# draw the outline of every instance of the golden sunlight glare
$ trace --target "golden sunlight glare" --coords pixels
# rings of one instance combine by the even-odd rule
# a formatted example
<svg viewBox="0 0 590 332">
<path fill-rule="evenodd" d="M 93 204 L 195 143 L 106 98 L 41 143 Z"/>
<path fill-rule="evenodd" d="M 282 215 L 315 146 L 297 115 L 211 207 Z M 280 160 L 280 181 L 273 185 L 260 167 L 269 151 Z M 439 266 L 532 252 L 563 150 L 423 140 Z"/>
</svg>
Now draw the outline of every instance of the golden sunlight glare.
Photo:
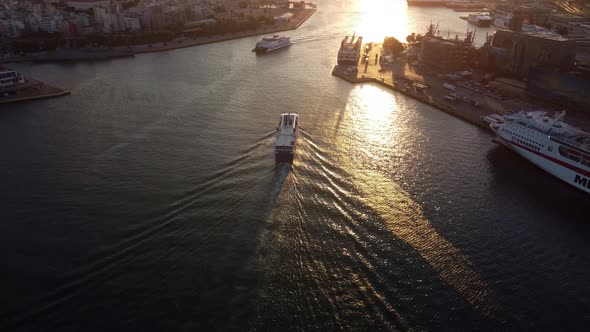
<svg viewBox="0 0 590 332">
<path fill-rule="evenodd" d="M 382 42 L 385 36 L 392 36 L 401 41 L 405 41 L 405 37 L 410 33 L 408 30 L 407 5 L 406 1 L 394 0 L 359 0 L 357 4 L 357 9 L 361 14 L 361 18 L 360 22 L 356 28 L 357 35 L 363 36 L 365 42 Z"/>
</svg>

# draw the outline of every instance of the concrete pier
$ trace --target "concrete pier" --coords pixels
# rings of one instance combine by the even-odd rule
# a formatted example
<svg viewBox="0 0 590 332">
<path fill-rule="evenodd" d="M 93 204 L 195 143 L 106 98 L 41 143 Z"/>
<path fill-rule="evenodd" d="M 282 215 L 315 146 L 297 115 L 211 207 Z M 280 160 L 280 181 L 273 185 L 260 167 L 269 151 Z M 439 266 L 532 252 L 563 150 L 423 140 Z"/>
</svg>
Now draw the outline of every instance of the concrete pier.
<svg viewBox="0 0 590 332">
<path fill-rule="evenodd" d="M 332 74 L 354 84 L 359 83 L 375 83 L 413 98 L 457 117 L 486 129 L 490 129 L 486 123 L 480 120 L 480 117 L 490 113 L 479 110 L 474 110 L 470 112 L 462 111 L 444 102 L 444 98 L 436 98 L 431 95 L 420 90 L 416 90 L 415 86 L 410 86 L 407 84 L 394 83 L 393 77 L 373 77 L 370 72 L 359 77 L 355 74 L 351 74 L 346 68 L 341 68 L 338 65 L 333 68 Z M 408 77 L 400 77 L 400 79 L 406 78 Z"/>
<path fill-rule="evenodd" d="M 481 120 L 482 116 L 494 113 L 505 114 L 519 111 L 523 109 L 528 110 L 538 108 L 542 108 L 549 112 L 554 112 L 562 110 L 558 105 L 540 104 L 527 95 L 525 90 L 521 90 L 521 95 L 501 93 L 490 88 L 478 88 L 469 84 L 468 80 L 454 82 L 440 77 L 437 73 L 402 59 L 395 60 L 390 64 L 375 63 L 375 54 L 378 59 L 381 55 L 381 44 L 371 43 L 366 63 L 361 62 L 355 67 L 349 67 L 336 65 L 331 73 L 351 83 L 375 83 L 413 98 L 461 119 L 489 130 L 489 125 Z M 568 110 L 567 122 L 584 130 L 590 129 L 590 118 L 584 113 L 573 110 Z M 367 44 L 362 47 L 365 51 Z"/>
<path fill-rule="evenodd" d="M 69 95 L 70 91 L 54 87 L 42 82 L 30 78 L 26 78 L 26 83 L 22 87 L 8 93 L 0 95 L 0 105 L 5 104 L 20 102 L 43 99 L 59 97 Z"/>
</svg>

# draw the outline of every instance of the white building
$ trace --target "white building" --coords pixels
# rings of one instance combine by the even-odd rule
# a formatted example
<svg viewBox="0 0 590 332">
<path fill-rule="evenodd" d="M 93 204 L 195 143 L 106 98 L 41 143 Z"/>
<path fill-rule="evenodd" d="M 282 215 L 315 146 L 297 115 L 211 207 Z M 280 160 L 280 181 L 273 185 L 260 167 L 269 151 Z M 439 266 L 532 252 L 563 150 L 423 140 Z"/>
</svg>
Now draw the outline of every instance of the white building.
<svg viewBox="0 0 590 332">
<path fill-rule="evenodd" d="M 0 30 L 1 34 L 0 35 L 5 35 L 9 37 L 20 37 L 22 34 L 25 28 L 25 24 L 21 21 L 12 19 L 7 19 L 9 20 L 0 20 Z"/>
<path fill-rule="evenodd" d="M 39 28 L 40 30 L 45 31 L 49 33 L 54 33 L 56 30 L 56 23 L 54 19 L 50 17 L 44 17 L 39 20 Z"/>
<path fill-rule="evenodd" d="M 86 27 L 90 26 L 90 21 L 91 23 L 90 17 L 88 14 L 84 13 L 77 13 L 75 17 L 76 24 L 82 27 Z"/>
<path fill-rule="evenodd" d="M 106 8 L 102 7 L 92 7 L 94 19 L 96 23 L 102 26 L 104 23 L 106 14 L 107 14 Z"/>
<path fill-rule="evenodd" d="M 125 17 L 124 19 L 125 23 L 125 30 L 128 31 L 139 31 L 141 30 L 141 26 L 140 21 L 138 18 L 129 17 Z"/>
<path fill-rule="evenodd" d="M 122 14 L 107 14 L 106 13 L 105 18 L 103 25 L 103 32 L 108 33 L 114 33 L 121 32 L 125 31 L 126 27 L 125 18 Z"/>
</svg>

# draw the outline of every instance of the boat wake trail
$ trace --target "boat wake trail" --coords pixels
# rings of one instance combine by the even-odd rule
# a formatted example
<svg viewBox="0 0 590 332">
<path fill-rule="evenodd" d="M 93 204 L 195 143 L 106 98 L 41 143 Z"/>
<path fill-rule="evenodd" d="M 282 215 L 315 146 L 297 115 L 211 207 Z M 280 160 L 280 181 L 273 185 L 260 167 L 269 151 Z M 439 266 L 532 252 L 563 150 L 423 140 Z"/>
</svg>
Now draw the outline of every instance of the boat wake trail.
<svg viewBox="0 0 590 332">
<path fill-rule="evenodd" d="M 270 192 L 270 199 L 267 211 L 266 212 L 265 217 L 269 216 L 275 207 L 280 194 L 287 179 L 289 174 L 292 170 L 293 166 L 289 163 L 280 163 L 276 165 L 274 172 L 272 182 L 273 186 Z"/>
<path fill-rule="evenodd" d="M 120 240 L 102 247 L 87 259 L 89 263 L 74 270 L 64 276 L 62 285 L 42 295 L 36 300 L 37 305 L 33 304 L 19 310 L 0 321 L 0 328 L 10 330 L 20 328 L 40 317 L 48 317 L 54 311 L 64 307 L 73 298 L 102 284 L 114 276 L 122 275 L 121 271 L 141 258 L 149 255 L 150 250 L 156 250 L 157 244 L 165 242 L 165 246 L 171 245 L 162 239 L 172 236 L 182 237 L 195 232 L 202 232 L 201 242 L 193 245 L 196 252 L 216 241 L 209 235 L 227 231 L 227 224 L 238 219 L 236 215 L 247 209 L 245 205 L 256 200 L 254 188 L 264 185 L 274 185 L 274 192 L 279 191 L 289 172 L 289 168 L 282 167 L 276 170 L 271 152 L 272 138 L 274 131 L 264 135 L 255 143 L 241 151 L 237 157 L 229 161 L 220 169 L 195 181 L 200 182 L 171 200 L 169 204 L 144 216 L 133 229 L 128 229 L 120 236 Z M 207 259 L 205 256 L 195 256 L 193 260 Z"/>
<path fill-rule="evenodd" d="M 307 34 L 304 34 L 291 38 L 291 41 L 295 44 L 303 44 L 317 42 L 327 41 L 336 40 L 334 39 L 340 40 L 343 36 L 339 33 L 335 33 L 320 35 L 315 35 L 311 33 Z"/>
<path fill-rule="evenodd" d="M 291 321 L 301 329 L 368 329 L 353 317 L 357 315 L 370 315 L 368 320 L 379 323 L 371 328 L 403 330 L 437 325 L 436 321 L 415 312 L 416 303 L 428 303 L 434 289 L 445 288 L 444 296 L 459 296 L 468 304 L 450 310 L 445 302 L 424 312 L 451 310 L 447 314 L 460 312 L 466 316 L 473 315 L 473 308 L 487 316 L 493 315 L 494 303 L 490 289 L 474 269 L 469 259 L 438 233 L 424 216 L 421 208 L 400 186 L 380 173 L 353 162 L 352 156 L 333 156 L 333 152 L 324 150 L 305 133 L 299 143 L 298 156 L 294 165 L 298 175 L 290 179 L 289 190 L 283 190 L 270 217 L 274 231 L 266 233 L 261 245 L 261 264 L 265 270 L 265 279 L 259 291 L 258 302 L 261 319 L 257 322 L 262 329 L 280 327 L 286 321 Z M 298 311 L 297 319 L 288 315 Z"/>
</svg>

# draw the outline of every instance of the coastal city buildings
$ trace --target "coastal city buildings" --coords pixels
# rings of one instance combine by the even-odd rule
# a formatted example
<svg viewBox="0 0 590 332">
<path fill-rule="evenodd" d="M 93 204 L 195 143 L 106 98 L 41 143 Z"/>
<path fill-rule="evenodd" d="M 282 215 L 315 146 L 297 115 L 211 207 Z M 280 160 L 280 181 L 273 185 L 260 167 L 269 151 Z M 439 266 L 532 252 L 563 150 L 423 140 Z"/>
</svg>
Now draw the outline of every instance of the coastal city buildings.
<svg viewBox="0 0 590 332">
<path fill-rule="evenodd" d="M 0 2 L 0 36 L 7 38 L 15 38 L 32 33 L 44 32 L 52 34 L 57 33 L 68 35 L 82 35 L 96 33 L 110 33 L 133 32 L 160 30 L 174 26 L 182 26 L 185 22 L 204 18 L 214 13 L 216 9 L 225 4 L 225 1 L 204 0 L 61 0 L 9 0 Z"/>
<path fill-rule="evenodd" d="M 473 32 L 469 32 L 467 38 L 461 40 L 457 37 L 454 39 L 445 39 L 435 36 L 432 31 L 423 38 L 422 45 L 420 52 L 420 58 L 421 62 L 427 65 L 445 70 L 463 70 L 471 66 L 474 56 L 475 50 L 473 46 Z"/>
<path fill-rule="evenodd" d="M 519 77 L 525 77 L 533 67 L 542 66 L 547 66 L 565 71 L 573 69 L 576 55 L 576 45 L 575 41 L 559 35 L 547 34 L 536 32 L 529 32 L 505 30 L 498 30 L 495 33 L 491 43 L 490 60 L 498 70 L 512 74 Z"/>
<path fill-rule="evenodd" d="M 34 34 L 56 34 L 67 37 L 83 37 L 89 35 L 120 34 L 127 33 L 151 33 L 161 31 L 181 31 L 187 27 L 193 30 L 202 23 L 206 25 L 219 19 L 226 21 L 256 23 L 287 23 L 293 14 L 287 13 L 273 16 L 271 9 L 286 8 L 301 8 L 306 4 L 292 3 L 286 0 L 264 1 L 222 0 L 7 0 L 0 3 L 0 36 L 4 39 L 13 39 Z"/>
</svg>

